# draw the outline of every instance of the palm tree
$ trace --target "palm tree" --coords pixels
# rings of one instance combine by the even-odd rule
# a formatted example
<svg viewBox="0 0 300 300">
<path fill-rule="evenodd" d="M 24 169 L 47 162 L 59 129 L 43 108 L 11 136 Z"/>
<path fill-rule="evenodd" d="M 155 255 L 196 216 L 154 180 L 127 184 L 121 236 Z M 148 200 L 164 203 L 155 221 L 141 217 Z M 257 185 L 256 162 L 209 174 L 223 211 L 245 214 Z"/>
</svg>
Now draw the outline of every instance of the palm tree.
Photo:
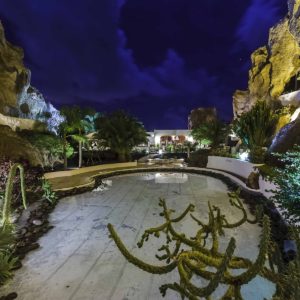
<svg viewBox="0 0 300 300">
<path fill-rule="evenodd" d="M 63 140 L 64 150 L 65 155 L 64 156 L 64 165 L 67 169 L 67 159 L 66 154 L 67 138 L 71 138 L 77 142 L 78 142 L 78 150 L 79 158 L 78 167 L 81 168 L 82 164 L 82 147 L 83 143 L 87 142 L 86 133 L 92 128 L 92 124 L 89 120 L 84 118 L 88 115 L 91 115 L 96 113 L 95 111 L 89 108 L 83 108 L 83 109 L 76 105 L 72 106 L 64 107 L 60 110 L 62 115 L 66 120 L 60 124 L 60 134 Z"/>
<path fill-rule="evenodd" d="M 110 114 L 101 116 L 96 120 L 96 126 L 98 133 L 98 138 L 102 141 L 104 145 L 117 153 L 119 161 L 126 161 L 129 157 L 131 150 L 136 146 L 147 142 L 147 134 L 142 124 L 138 120 L 133 117 L 128 115 L 123 111 L 117 111 Z"/>
</svg>

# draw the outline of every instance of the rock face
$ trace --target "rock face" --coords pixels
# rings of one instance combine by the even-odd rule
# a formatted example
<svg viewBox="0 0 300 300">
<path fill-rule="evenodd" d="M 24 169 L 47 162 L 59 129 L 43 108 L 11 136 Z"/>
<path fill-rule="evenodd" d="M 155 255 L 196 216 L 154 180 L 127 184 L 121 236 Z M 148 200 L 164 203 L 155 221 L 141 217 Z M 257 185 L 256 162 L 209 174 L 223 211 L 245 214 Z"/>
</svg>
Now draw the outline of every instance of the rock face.
<svg viewBox="0 0 300 300">
<path fill-rule="evenodd" d="M 283 153 L 287 151 L 288 150 L 292 149 L 295 144 L 300 145 L 300 118 L 299 116 L 296 120 L 286 125 L 282 128 L 281 129 L 275 137 L 269 149 L 270 152 L 274 152 Z"/>
<path fill-rule="evenodd" d="M 59 125 L 63 120 L 63 119 L 58 110 L 55 109 L 52 104 L 46 102 L 42 94 L 35 88 L 30 85 L 31 75 L 30 71 L 26 69 L 23 63 L 24 54 L 22 49 L 11 45 L 5 38 L 4 29 L 0 21 L 0 113 L 9 116 L 35 120 L 46 123 L 49 131 L 56 133 Z M 26 105 L 28 111 L 22 111 L 22 105 Z"/>
<path fill-rule="evenodd" d="M 7 157 L 14 160 L 24 159 L 28 160 L 31 166 L 37 166 L 39 165 L 44 166 L 43 158 L 39 151 L 34 147 L 26 140 L 22 138 L 15 132 L 10 128 L 8 126 L 4 126 L 0 125 L 0 150 L 1 156 Z"/>
<path fill-rule="evenodd" d="M 22 91 L 19 96 L 18 107 L 19 116 L 29 119 L 33 120 L 37 120 L 46 124 L 49 131 L 50 131 L 56 134 L 58 129 L 59 124 L 64 120 L 59 111 L 50 103 L 46 103 L 46 102 L 42 94 L 35 88 L 30 85 L 31 74 L 32 73 L 28 72 L 28 80 L 24 86 Z M 22 111 L 22 105 L 26 105 L 28 109 L 26 112 Z"/>
<path fill-rule="evenodd" d="M 12 45 L 6 40 L 3 27 L 0 21 L 0 88 L 0 113 L 9 114 L 13 114 L 17 106 L 18 102 L 18 95 L 20 94 L 28 79 L 28 72 L 23 63 L 23 58 L 24 54 L 22 49 Z"/>
<path fill-rule="evenodd" d="M 47 128 L 45 124 L 41 122 L 35 120 L 19 118 L 14 117 L 6 116 L 0 113 L 0 125 L 6 126 L 10 127 L 13 131 L 24 130 L 28 130 L 32 131 L 43 132 L 47 131 Z"/>
<path fill-rule="evenodd" d="M 258 49 L 251 55 L 252 66 L 249 72 L 248 91 L 237 91 L 233 98 L 234 115 L 237 117 L 243 113 L 248 111 L 257 100 L 276 101 L 283 94 L 288 92 L 287 88 L 289 84 L 293 86 L 293 77 L 298 76 L 300 69 L 300 0 L 289 0 L 288 4 L 289 8 L 289 12 L 286 18 L 279 22 L 276 26 L 272 27 L 270 31 L 268 45 Z"/>
</svg>

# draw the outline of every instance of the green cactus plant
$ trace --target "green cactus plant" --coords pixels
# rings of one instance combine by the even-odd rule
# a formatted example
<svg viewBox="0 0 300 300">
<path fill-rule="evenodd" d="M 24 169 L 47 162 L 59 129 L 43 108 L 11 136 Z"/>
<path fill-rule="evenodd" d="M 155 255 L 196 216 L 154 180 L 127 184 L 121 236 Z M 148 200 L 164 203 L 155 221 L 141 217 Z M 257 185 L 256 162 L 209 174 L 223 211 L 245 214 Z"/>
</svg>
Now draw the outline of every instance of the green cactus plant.
<svg viewBox="0 0 300 300">
<path fill-rule="evenodd" d="M 111 224 L 107 224 L 111 237 L 122 254 L 128 261 L 144 271 L 154 274 L 166 274 L 177 268 L 181 282 L 163 285 L 159 288 L 162 296 L 166 295 L 167 290 L 173 290 L 180 294 L 182 299 L 186 298 L 196 300 L 202 298 L 212 300 L 211 295 L 221 283 L 228 287 L 221 300 L 229 299 L 242 300 L 241 287 L 248 283 L 258 275 L 263 277 L 277 285 L 277 291 L 273 299 L 281 299 L 288 284 L 293 285 L 298 294 L 299 285 L 299 258 L 285 268 L 285 276 L 278 272 L 278 259 L 273 261 L 274 253 L 276 247 L 272 247 L 270 232 L 270 221 L 268 217 L 263 215 L 261 206 L 257 209 L 255 219 L 250 220 L 239 196 L 239 191 L 229 194 L 231 205 L 243 212 L 243 216 L 237 223 L 230 224 L 219 208 L 208 203 L 209 213 L 209 219 L 207 225 L 192 214 L 194 210 L 194 205 L 189 205 L 183 213 L 176 218 L 171 217 L 174 211 L 168 208 L 164 199 L 160 199 L 159 204 L 163 210 L 161 214 L 166 222 L 155 228 L 150 228 L 145 231 L 137 245 L 142 248 L 152 235 L 158 238 L 162 235 L 166 237 L 166 243 L 157 251 L 165 253 L 155 256 L 158 260 L 167 262 L 165 266 L 157 266 L 149 264 L 132 255 L 127 249 Z M 224 254 L 219 251 L 219 237 L 225 234 L 224 229 L 236 228 L 247 222 L 251 224 L 262 222 L 262 234 L 257 258 L 253 263 L 251 260 L 233 255 L 235 248 L 235 241 L 232 237 Z M 188 238 L 185 234 L 177 232 L 174 228 L 174 224 L 183 220 L 189 214 L 200 227 L 195 236 Z M 199 276 L 209 281 L 207 287 L 198 287 L 192 281 L 193 276 Z M 233 275 L 233 269 L 244 269 L 247 270 L 238 275 Z M 211 267 L 216 268 L 215 272 L 211 272 Z M 293 275 L 293 282 L 289 277 Z M 299 235 L 297 242 L 299 248 Z M 285 298 L 289 299 L 300 299 L 300 298 Z M 269 261 L 269 267 L 267 267 L 267 261 Z"/>
<path fill-rule="evenodd" d="M 18 170 L 19 170 L 20 176 L 20 180 L 22 200 L 23 205 L 25 209 L 27 208 L 26 201 L 25 181 L 24 178 L 24 169 L 22 165 L 17 163 L 11 167 L 7 180 L 7 181 L 4 198 L 2 209 L 2 213 L 1 226 L 4 227 L 10 224 L 11 207 L 12 193 L 14 183 L 14 179 Z"/>
<path fill-rule="evenodd" d="M 20 164 L 14 164 L 11 168 L 7 180 L 6 187 L 4 197 L 1 199 L 3 203 L 1 212 L 0 235 L 0 284 L 2 284 L 8 279 L 12 276 L 12 271 L 17 263 L 17 258 L 12 257 L 11 251 L 11 246 L 15 240 L 14 233 L 14 227 L 10 221 L 11 209 L 12 191 L 15 177 L 18 169 L 20 173 L 21 190 L 22 200 L 24 208 L 26 208 L 26 196 L 24 174 L 24 167 Z"/>
</svg>

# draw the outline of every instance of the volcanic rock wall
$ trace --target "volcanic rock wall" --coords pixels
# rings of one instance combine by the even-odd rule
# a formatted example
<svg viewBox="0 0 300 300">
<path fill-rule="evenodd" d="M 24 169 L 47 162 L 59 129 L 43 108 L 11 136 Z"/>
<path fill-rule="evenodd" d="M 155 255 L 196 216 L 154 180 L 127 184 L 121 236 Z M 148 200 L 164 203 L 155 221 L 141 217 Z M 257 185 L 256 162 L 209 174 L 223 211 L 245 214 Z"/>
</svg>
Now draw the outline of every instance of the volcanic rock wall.
<svg viewBox="0 0 300 300">
<path fill-rule="evenodd" d="M 293 77 L 298 75 L 300 68 L 300 0 L 288 0 L 288 15 L 276 25 L 270 29 L 268 45 L 262 47 L 256 50 L 251 56 L 252 66 L 249 72 L 248 91 L 236 91 L 233 97 L 233 108 L 235 117 L 239 116 L 244 112 L 248 111 L 258 100 L 273 101 L 278 100 L 279 96 L 287 91 L 287 86 Z"/>
<path fill-rule="evenodd" d="M 28 72 L 23 63 L 24 54 L 22 49 L 14 46 L 6 40 L 3 26 L 0 20 L 0 113 L 9 114 L 13 114 L 17 107 L 18 103 L 18 96 L 21 92 L 27 81 L 28 76 Z"/>
</svg>

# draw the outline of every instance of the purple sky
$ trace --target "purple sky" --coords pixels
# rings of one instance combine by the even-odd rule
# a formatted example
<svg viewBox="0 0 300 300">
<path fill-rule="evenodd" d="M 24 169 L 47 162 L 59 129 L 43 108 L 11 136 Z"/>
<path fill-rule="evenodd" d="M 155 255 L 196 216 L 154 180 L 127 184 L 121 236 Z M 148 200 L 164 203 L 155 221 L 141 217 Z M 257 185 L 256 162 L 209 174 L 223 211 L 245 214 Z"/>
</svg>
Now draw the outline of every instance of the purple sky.
<svg viewBox="0 0 300 300">
<path fill-rule="evenodd" d="M 32 84 L 42 92 L 48 101 L 58 107 L 68 104 L 89 105 L 102 112 L 123 108 L 140 119 L 148 130 L 167 128 L 187 128 L 187 115 L 191 109 L 204 106 L 216 106 L 221 118 L 228 120 L 232 119 L 232 95 L 235 89 L 246 89 L 250 62 L 250 52 L 267 42 L 269 28 L 286 15 L 288 1 L 282 0 L 111 0 L 0 0 L 0 17 L 6 30 L 7 39 L 25 49 L 25 65 L 32 71 Z"/>
</svg>

